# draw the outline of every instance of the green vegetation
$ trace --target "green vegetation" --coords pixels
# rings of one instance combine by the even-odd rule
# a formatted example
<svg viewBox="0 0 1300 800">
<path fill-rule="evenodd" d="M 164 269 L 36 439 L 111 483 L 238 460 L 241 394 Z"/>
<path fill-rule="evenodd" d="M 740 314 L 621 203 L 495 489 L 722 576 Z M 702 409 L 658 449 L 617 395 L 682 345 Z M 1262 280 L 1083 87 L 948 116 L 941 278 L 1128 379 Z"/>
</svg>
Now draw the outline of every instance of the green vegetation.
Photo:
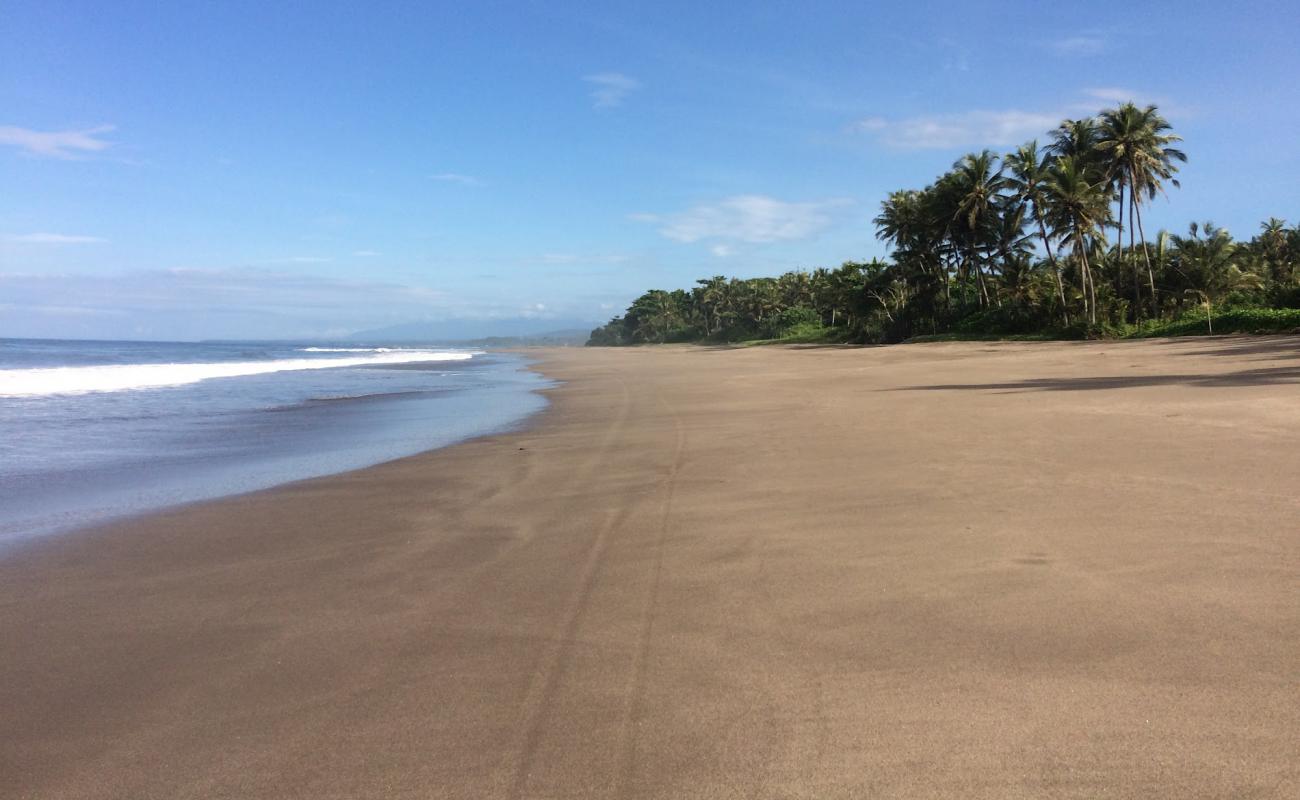
<svg viewBox="0 0 1300 800">
<path fill-rule="evenodd" d="M 892 246 L 891 258 L 751 279 L 711 276 L 688 290 L 651 290 L 634 301 L 624 314 L 592 332 L 588 346 L 674 342 L 895 342 L 907 340 L 1089 338 L 1103 336 L 1164 336 L 1206 333 L 1293 331 L 1300 328 L 1300 227 L 1270 218 L 1250 241 L 1239 242 L 1213 223 L 1191 224 L 1183 237 L 1161 231 L 1148 243 L 1143 230 L 1143 208 L 1172 185 L 1186 155 L 1174 145 L 1181 141 L 1155 107 L 1125 104 L 1090 118 L 1062 121 L 1045 148 L 1031 141 L 1006 156 L 987 151 L 966 155 L 924 189 L 891 192 L 874 220 L 878 238 Z"/>
</svg>

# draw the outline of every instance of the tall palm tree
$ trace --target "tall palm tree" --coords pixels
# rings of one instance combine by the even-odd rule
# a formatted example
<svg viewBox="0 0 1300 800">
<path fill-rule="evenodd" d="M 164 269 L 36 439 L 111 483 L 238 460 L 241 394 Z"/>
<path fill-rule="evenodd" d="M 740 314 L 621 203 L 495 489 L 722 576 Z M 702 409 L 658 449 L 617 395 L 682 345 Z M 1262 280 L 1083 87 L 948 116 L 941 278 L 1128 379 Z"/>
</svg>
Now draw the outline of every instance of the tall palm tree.
<svg viewBox="0 0 1300 800">
<path fill-rule="evenodd" d="M 1081 290 L 1084 299 L 1085 315 L 1091 324 L 1096 324 L 1096 291 L 1088 256 L 1090 240 L 1097 237 L 1109 218 L 1109 198 L 1102 179 L 1090 180 L 1091 172 L 1077 157 L 1058 157 L 1050 169 L 1046 188 L 1048 201 L 1046 218 L 1058 237 L 1071 242 L 1073 252 L 1079 263 Z"/>
<path fill-rule="evenodd" d="M 1179 170 L 1177 163 L 1187 163 L 1187 155 L 1180 149 L 1173 147 L 1174 143 L 1182 141 L 1182 137 L 1172 133 L 1171 126 L 1154 105 L 1148 105 L 1142 111 L 1148 133 L 1147 149 L 1133 173 L 1133 184 L 1132 207 L 1135 214 L 1152 296 L 1153 312 L 1158 314 L 1159 308 L 1150 255 L 1143 230 L 1142 209 L 1143 203 L 1164 192 L 1165 181 L 1177 189 L 1181 184 L 1174 176 Z"/>
<path fill-rule="evenodd" d="M 1148 132 L 1142 113 L 1133 103 L 1127 102 L 1114 109 L 1105 110 L 1101 113 L 1097 139 L 1095 146 L 1107 174 L 1116 187 L 1118 204 L 1117 224 L 1118 232 L 1117 241 L 1118 263 L 1122 269 L 1124 262 L 1124 222 L 1125 192 L 1127 188 L 1131 199 L 1135 160 L 1146 146 Z M 1133 315 L 1136 322 L 1140 309 L 1140 282 L 1137 263 L 1133 264 Z M 1134 233 L 1133 226 L 1130 220 L 1129 228 L 1131 252 Z M 1130 217 L 1134 214 L 1131 200 L 1129 206 Z"/>
<path fill-rule="evenodd" d="M 877 229 L 876 238 L 886 242 L 896 249 L 904 249 L 916 234 L 922 220 L 922 210 L 920 204 L 920 193 L 914 190 L 891 192 L 885 200 L 881 202 L 881 212 L 872 220 Z"/>
<path fill-rule="evenodd" d="M 969 154 L 954 164 L 953 172 L 957 203 L 953 220 L 966 251 L 965 255 L 974 266 L 979 290 L 985 307 L 991 303 L 980 260 L 980 249 L 988 245 L 991 231 L 998 221 L 1000 198 L 1009 185 L 999 161 L 998 155 L 987 149 L 978 154 Z"/>
<path fill-rule="evenodd" d="M 1122 249 L 1123 203 L 1124 188 L 1128 189 L 1131 216 L 1135 216 L 1148 276 L 1153 315 L 1160 314 L 1151 260 L 1142 229 L 1141 207 L 1144 197 L 1149 200 L 1162 192 L 1165 180 L 1176 187 L 1180 184 L 1172 177 L 1179 170 L 1175 162 L 1187 162 L 1186 154 L 1171 145 L 1181 140 L 1153 104 L 1140 109 L 1132 103 L 1125 103 L 1117 109 L 1103 112 L 1100 137 L 1096 143 L 1097 152 L 1104 155 L 1108 172 L 1120 187 L 1120 236 Z"/>
<path fill-rule="evenodd" d="M 936 214 L 938 206 L 931 190 L 921 191 L 904 191 L 891 193 L 881 205 L 881 212 L 874 220 L 877 230 L 877 238 L 890 244 L 893 248 L 894 258 L 914 285 L 925 285 L 924 294 L 932 298 L 940 292 L 947 301 L 949 295 L 948 270 L 943 260 L 945 249 L 944 241 L 950 226 L 942 219 L 955 213 L 955 207 Z"/>
<path fill-rule="evenodd" d="M 1064 325 L 1069 326 L 1069 314 L 1060 272 L 1053 253 L 1044 218 L 1049 172 L 1047 159 L 1039 154 L 1038 143 L 1034 140 L 1020 147 L 1014 152 L 1004 157 L 1004 163 L 1010 171 L 1009 187 L 1019 201 L 1030 205 L 1055 281 L 1062 310 Z"/>
<path fill-rule="evenodd" d="M 1291 232 L 1287 230 L 1285 220 L 1275 217 L 1271 217 L 1260 225 L 1260 232 L 1255 240 L 1259 254 L 1266 265 L 1269 279 L 1275 291 L 1290 282 L 1294 268 L 1292 262 L 1297 255 L 1290 246 Z"/>
<path fill-rule="evenodd" d="M 1102 170 L 1096 146 L 1100 133 L 1097 120 L 1091 116 L 1078 119 L 1064 119 L 1057 128 L 1051 132 L 1052 142 L 1047 149 L 1052 156 L 1059 158 L 1075 158 L 1077 166 L 1086 173 Z"/>
</svg>

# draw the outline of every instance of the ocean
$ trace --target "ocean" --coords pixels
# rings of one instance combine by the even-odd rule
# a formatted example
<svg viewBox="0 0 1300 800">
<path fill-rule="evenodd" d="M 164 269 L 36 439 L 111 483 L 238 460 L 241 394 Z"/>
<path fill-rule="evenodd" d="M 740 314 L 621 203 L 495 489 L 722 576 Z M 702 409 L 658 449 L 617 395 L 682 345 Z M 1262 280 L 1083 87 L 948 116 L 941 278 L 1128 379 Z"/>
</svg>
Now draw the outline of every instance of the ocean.
<svg viewBox="0 0 1300 800">
<path fill-rule="evenodd" d="M 520 356 L 454 348 L 240 342 L 208 343 L 123 342 L 0 339 L 0 545 L 123 516 L 363 467 L 512 428 L 546 405 L 538 390 L 548 385 Z"/>
</svg>

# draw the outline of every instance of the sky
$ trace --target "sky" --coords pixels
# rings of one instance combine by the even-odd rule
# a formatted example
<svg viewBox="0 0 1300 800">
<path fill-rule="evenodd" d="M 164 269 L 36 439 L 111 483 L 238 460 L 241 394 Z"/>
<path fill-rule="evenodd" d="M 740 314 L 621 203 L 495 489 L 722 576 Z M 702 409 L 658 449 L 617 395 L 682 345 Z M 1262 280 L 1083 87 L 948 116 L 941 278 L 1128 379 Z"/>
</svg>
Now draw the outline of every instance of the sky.
<svg viewBox="0 0 1300 800">
<path fill-rule="evenodd" d="M 1177 188 L 1147 211 L 1146 231 L 1210 219 L 1246 239 L 1270 215 L 1300 222 L 1300 3 L 1098 2 L 1087 4 L 940 2 L 599 3 L 267 2 L 175 3 L 0 0 L 0 336 L 71 338 L 339 338 L 360 330 L 423 321 L 535 320 L 538 330 L 605 321 L 647 288 L 682 288 L 709 274 L 749 277 L 887 255 L 870 222 L 888 191 L 924 186 L 969 150 L 1007 150 L 1073 118 L 1128 100 L 1160 105 L 1190 154 Z"/>
</svg>

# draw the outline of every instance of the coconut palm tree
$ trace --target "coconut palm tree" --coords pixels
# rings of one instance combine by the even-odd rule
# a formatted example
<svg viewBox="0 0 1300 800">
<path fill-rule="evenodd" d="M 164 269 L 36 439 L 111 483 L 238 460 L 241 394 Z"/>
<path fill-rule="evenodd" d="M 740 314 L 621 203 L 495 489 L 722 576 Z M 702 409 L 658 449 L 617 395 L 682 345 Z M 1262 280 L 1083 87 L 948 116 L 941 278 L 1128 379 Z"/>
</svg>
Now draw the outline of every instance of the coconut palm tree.
<svg viewBox="0 0 1300 800">
<path fill-rule="evenodd" d="M 1104 164 L 1104 170 L 1116 187 L 1118 204 L 1117 225 L 1118 230 L 1117 243 L 1118 262 L 1122 269 L 1124 262 L 1124 213 L 1126 188 L 1130 196 L 1129 213 L 1133 216 L 1132 190 L 1137 162 L 1147 147 L 1149 133 L 1143 113 L 1132 103 L 1128 101 L 1115 109 L 1105 110 L 1101 113 L 1095 147 Z M 1133 264 L 1133 290 L 1134 294 L 1133 313 L 1136 322 L 1140 307 L 1140 282 L 1137 263 Z M 1130 220 L 1129 228 L 1131 252 L 1133 243 L 1134 227 Z"/>
<path fill-rule="evenodd" d="M 1152 104 L 1140 109 L 1130 102 L 1101 113 L 1100 136 L 1096 143 L 1097 152 L 1101 153 L 1109 176 L 1119 185 L 1119 246 L 1123 257 L 1123 196 L 1128 189 L 1128 214 L 1136 217 L 1151 295 L 1152 315 L 1160 315 L 1160 301 L 1156 296 L 1156 274 L 1153 269 L 1145 235 L 1141 230 L 1141 205 L 1144 199 L 1153 199 L 1164 190 L 1165 182 L 1179 186 L 1173 175 L 1179 171 L 1175 161 L 1187 162 L 1187 154 L 1172 146 L 1183 138 L 1172 132 L 1169 123 Z M 1132 221 L 1128 226 L 1131 249 L 1132 243 Z"/>
<path fill-rule="evenodd" d="M 958 241 L 962 243 L 968 263 L 973 264 L 983 305 L 987 307 L 991 302 L 980 258 L 980 251 L 990 245 L 990 234 L 997 222 L 1002 194 L 1010 185 L 996 154 L 986 149 L 978 154 L 969 154 L 954 164 L 952 173 L 957 202 L 953 219 Z"/>
<path fill-rule="evenodd" d="M 700 316 L 703 323 L 705 337 L 711 336 L 720 326 L 718 312 L 721 299 L 720 287 L 725 287 L 726 278 L 722 276 L 715 276 L 708 279 L 698 279 L 695 286 L 691 292 L 694 303 L 699 310 Z"/>
<path fill-rule="evenodd" d="M 1268 277 L 1274 292 L 1289 284 L 1293 276 L 1295 266 L 1294 262 L 1300 253 L 1295 253 L 1291 245 L 1294 233 L 1287 230 L 1285 220 L 1273 217 L 1260 224 L 1260 232 L 1252 243 L 1266 266 Z"/>
<path fill-rule="evenodd" d="M 1189 237 L 1172 236 L 1175 269 L 1192 285 L 1184 291 L 1199 297 L 1206 309 L 1208 334 L 1213 334 L 1212 319 L 1213 305 L 1235 291 L 1259 287 L 1262 283 L 1258 276 L 1241 268 L 1237 262 L 1239 248 L 1227 231 L 1207 221 L 1203 227 L 1194 222 L 1189 227 Z"/>
<path fill-rule="evenodd" d="M 931 190 L 913 191 L 892 192 L 881 205 L 881 213 L 874 219 L 878 238 L 892 245 L 894 258 L 901 268 L 905 280 L 927 297 L 932 305 L 939 293 L 947 300 L 949 296 L 948 269 L 943 260 L 946 249 L 945 241 L 949 228 L 945 217 L 950 218 L 955 211 L 950 209 L 937 213 L 938 206 Z"/>
<path fill-rule="evenodd" d="M 1096 145 L 1100 135 L 1097 119 L 1089 117 L 1063 120 L 1057 128 L 1051 132 L 1052 142 L 1047 149 L 1052 156 L 1059 158 L 1065 157 L 1074 158 L 1079 169 L 1086 173 L 1097 171 L 1101 171 L 1101 163 Z"/>
<path fill-rule="evenodd" d="M 1151 260 L 1142 225 L 1142 204 L 1163 193 L 1166 181 L 1177 188 L 1181 184 L 1173 177 L 1179 169 L 1175 162 L 1186 163 L 1187 155 L 1171 145 L 1182 140 L 1180 136 L 1173 134 L 1171 126 L 1152 104 L 1140 110 L 1127 103 L 1130 108 L 1127 114 L 1133 116 L 1132 125 L 1138 134 L 1124 150 L 1121 160 L 1129 189 L 1131 213 L 1135 215 L 1138 232 L 1148 277 L 1153 315 L 1159 315 L 1159 305 Z M 1116 152 L 1119 148 L 1114 146 L 1110 152 Z"/>
<path fill-rule="evenodd" d="M 1046 188 L 1047 200 L 1046 219 L 1058 238 L 1071 242 L 1073 252 L 1080 269 L 1080 286 L 1083 297 L 1086 317 L 1091 324 L 1096 324 L 1096 291 L 1088 256 L 1091 240 L 1096 238 L 1109 220 L 1109 196 L 1105 189 L 1103 179 L 1090 180 L 1091 172 L 1077 157 L 1058 157 L 1050 169 Z"/>
<path fill-rule="evenodd" d="M 1040 156 L 1037 140 L 1033 140 L 1004 157 L 1004 162 L 1010 171 L 1009 188 L 1020 202 L 1030 204 L 1056 285 L 1062 310 L 1063 324 L 1069 326 L 1069 313 L 1060 272 L 1053 253 L 1044 218 L 1049 173 L 1047 157 Z"/>
</svg>

